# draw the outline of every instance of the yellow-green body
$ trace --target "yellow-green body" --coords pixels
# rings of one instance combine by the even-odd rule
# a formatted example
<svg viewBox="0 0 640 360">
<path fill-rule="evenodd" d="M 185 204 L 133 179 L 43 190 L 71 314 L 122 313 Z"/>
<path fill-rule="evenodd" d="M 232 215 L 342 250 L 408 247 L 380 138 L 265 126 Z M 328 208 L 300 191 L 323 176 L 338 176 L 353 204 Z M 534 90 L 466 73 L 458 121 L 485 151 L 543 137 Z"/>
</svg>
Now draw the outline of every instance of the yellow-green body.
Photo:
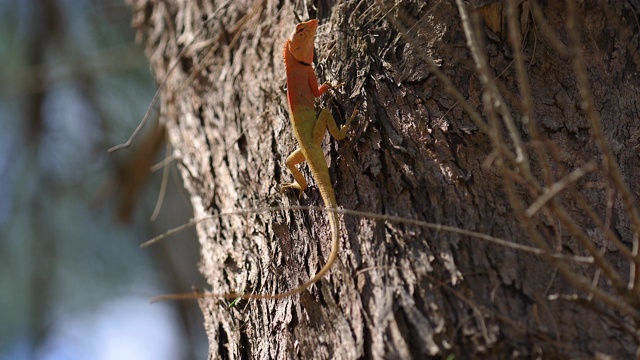
<svg viewBox="0 0 640 360">
<path fill-rule="evenodd" d="M 326 83 L 319 87 L 315 73 L 311 65 L 313 59 L 314 39 L 318 21 L 313 19 L 306 22 L 298 24 L 295 30 L 285 44 L 284 53 L 284 59 L 287 77 L 289 111 L 293 132 L 300 146 L 285 161 L 293 175 L 295 182 L 282 185 L 282 189 L 293 188 L 299 190 L 301 194 L 307 187 L 307 181 L 296 166 L 306 161 L 315 180 L 324 202 L 327 208 L 338 208 L 328 169 L 321 144 L 326 130 L 337 140 L 341 140 L 345 138 L 350 124 L 357 114 L 357 109 L 342 128 L 337 127 L 335 120 L 328 109 L 322 109 L 317 117 L 314 105 L 314 99 L 320 96 L 329 89 L 330 85 Z M 331 250 L 328 260 L 318 273 L 310 280 L 296 289 L 272 297 L 279 298 L 293 295 L 302 291 L 321 279 L 329 270 L 337 258 L 339 250 L 339 240 L 340 230 L 337 212 L 329 211 L 328 215 L 332 233 Z"/>
<path fill-rule="evenodd" d="M 327 208 L 336 209 L 337 205 L 327 165 L 321 145 L 326 129 L 337 141 L 345 138 L 350 124 L 359 111 L 355 110 L 344 126 L 339 128 L 330 112 L 323 108 L 317 117 L 313 101 L 332 87 L 326 83 L 318 87 L 316 76 L 312 66 L 315 34 L 318 24 L 316 18 L 296 25 L 296 29 L 285 43 L 284 57 L 287 79 L 287 94 L 293 131 L 300 147 L 288 156 L 286 163 L 293 175 L 295 182 L 284 184 L 281 189 L 293 188 L 299 190 L 300 194 L 307 188 L 307 182 L 296 166 L 306 160 Z M 273 295 L 228 293 L 224 294 L 200 293 L 166 295 L 154 298 L 154 301 L 173 299 L 185 299 L 211 297 L 218 297 L 230 299 L 279 299 L 299 293 L 318 281 L 327 273 L 337 258 L 339 251 L 339 241 L 340 229 L 337 212 L 327 211 L 332 234 L 331 243 L 331 251 L 326 263 L 313 278 L 295 289 L 282 293 Z"/>
</svg>

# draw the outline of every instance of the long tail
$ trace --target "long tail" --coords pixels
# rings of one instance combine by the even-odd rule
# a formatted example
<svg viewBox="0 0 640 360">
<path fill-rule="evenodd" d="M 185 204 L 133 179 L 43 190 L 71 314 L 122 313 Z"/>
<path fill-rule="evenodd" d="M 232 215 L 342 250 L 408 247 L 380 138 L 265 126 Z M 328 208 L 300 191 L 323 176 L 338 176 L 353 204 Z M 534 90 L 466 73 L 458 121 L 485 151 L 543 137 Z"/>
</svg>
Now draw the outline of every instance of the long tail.
<svg viewBox="0 0 640 360">
<path fill-rule="evenodd" d="M 282 293 L 270 295 L 256 294 L 245 294 L 231 293 L 219 294 L 198 292 L 177 294 L 171 294 L 159 296 L 152 299 L 150 303 L 166 300 L 181 300 L 201 298 L 222 298 L 230 300 L 241 298 L 239 299 L 275 300 L 295 295 L 305 290 L 323 278 L 323 277 L 330 269 L 338 257 L 340 247 L 339 234 L 339 222 L 337 212 L 333 211 L 328 211 L 329 221 L 332 233 L 331 250 L 329 257 L 326 263 L 312 279 L 292 290 Z M 322 196 L 328 209 L 337 207 L 332 191 L 328 193 L 321 191 Z"/>
</svg>

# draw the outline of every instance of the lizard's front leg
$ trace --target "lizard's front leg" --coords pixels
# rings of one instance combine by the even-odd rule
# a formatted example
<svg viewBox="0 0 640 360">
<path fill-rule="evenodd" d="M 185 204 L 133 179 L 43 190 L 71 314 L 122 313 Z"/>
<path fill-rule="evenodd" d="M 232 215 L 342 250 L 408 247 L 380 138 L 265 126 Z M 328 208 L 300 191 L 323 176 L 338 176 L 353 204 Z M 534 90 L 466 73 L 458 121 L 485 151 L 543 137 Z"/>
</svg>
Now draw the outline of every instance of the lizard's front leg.
<svg viewBox="0 0 640 360">
<path fill-rule="evenodd" d="M 331 113 L 327 108 L 322 109 L 319 115 L 315 126 L 313 130 L 313 140 L 315 144 L 320 145 L 324 136 L 325 129 L 337 140 L 341 140 L 345 138 L 351 123 L 357 115 L 358 111 L 357 107 L 355 108 L 351 116 L 344 125 L 339 128 L 336 123 L 334 118 Z"/>
</svg>

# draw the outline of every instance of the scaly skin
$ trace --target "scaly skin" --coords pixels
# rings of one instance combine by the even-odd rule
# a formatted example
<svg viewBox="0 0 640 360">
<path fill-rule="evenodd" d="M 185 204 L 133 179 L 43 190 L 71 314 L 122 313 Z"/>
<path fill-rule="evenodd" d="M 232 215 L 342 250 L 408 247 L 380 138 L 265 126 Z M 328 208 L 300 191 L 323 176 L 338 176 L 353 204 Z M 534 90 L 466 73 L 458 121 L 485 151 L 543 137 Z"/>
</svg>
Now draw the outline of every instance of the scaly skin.
<svg viewBox="0 0 640 360">
<path fill-rule="evenodd" d="M 317 78 L 312 66 L 314 47 L 314 40 L 318 22 L 315 18 L 297 25 L 290 38 L 286 41 L 284 49 L 284 59 L 287 77 L 288 100 L 290 111 L 290 118 L 294 134 L 298 141 L 299 147 L 287 158 L 286 163 L 293 175 L 295 182 L 283 185 L 281 191 L 288 188 L 298 189 L 301 195 L 307 186 L 306 180 L 296 166 L 306 160 L 327 208 L 338 208 L 328 169 L 321 144 L 326 130 L 337 140 L 341 140 L 345 138 L 350 124 L 357 114 L 356 109 L 343 127 L 338 128 L 333 117 L 328 109 L 322 109 L 317 118 L 314 106 L 314 99 L 320 96 L 331 87 L 327 82 L 318 88 Z M 270 297 L 275 299 L 297 294 L 318 281 L 328 272 L 337 258 L 339 251 L 339 222 L 337 212 L 328 211 L 328 215 L 332 233 L 332 242 L 330 255 L 326 263 L 313 278 L 296 289 Z"/>
<path fill-rule="evenodd" d="M 286 163 L 296 181 L 283 185 L 281 189 L 293 188 L 299 190 L 301 195 L 307 186 L 306 180 L 296 166 L 306 160 L 327 208 L 338 208 L 321 144 L 326 130 L 338 141 L 345 138 L 350 124 L 359 111 L 356 109 L 345 125 L 339 128 L 328 109 L 322 109 L 317 118 L 313 101 L 332 87 L 327 82 L 318 88 L 317 78 L 312 67 L 315 35 L 318 24 L 316 18 L 297 25 L 284 47 L 284 60 L 287 78 L 288 100 L 293 131 L 300 146 L 287 158 Z M 284 293 L 269 295 L 228 293 L 223 294 L 200 293 L 167 295 L 157 297 L 151 302 L 169 299 L 186 299 L 210 297 L 253 299 L 279 299 L 300 293 L 321 279 L 330 269 L 337 258 L 339 251 L 339 220 L 336 212 L 328 211 L 329 221 L 332 233 L 331 251 L 327 262 L 313 278 L 297 288 Z"/>
</svg>

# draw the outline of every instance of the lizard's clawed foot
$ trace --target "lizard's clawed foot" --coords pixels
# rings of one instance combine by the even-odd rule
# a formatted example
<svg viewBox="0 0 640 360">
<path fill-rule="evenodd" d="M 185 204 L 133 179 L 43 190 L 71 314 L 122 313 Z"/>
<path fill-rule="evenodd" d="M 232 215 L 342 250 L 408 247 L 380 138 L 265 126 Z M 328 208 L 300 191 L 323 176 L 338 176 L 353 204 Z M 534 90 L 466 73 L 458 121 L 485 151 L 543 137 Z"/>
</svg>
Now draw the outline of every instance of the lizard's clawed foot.
<svg viewBox="0 0 640 360">
<path fill-rule="evenodd" d="M 298 198 L 301 198 L 302 196 L 303 190 L 301 186 L 296 182 L 292 183 L 285 183 L 281 185 L 280 192 L 281 194 L 287 189 L 291 188 L 296 189 L 299 191 Z"/>
<path fill-rule="evenodd" d="M 345 85 L 345 82 L 342 82 L 335 85 L 333 85 L 331 84 L 327 82 L 324 84 L 328 85 L 329 89 L 334 90 L 332 89 L 336 89 Z"/>
<path fill-rule="evenodd" d="M 352 114 L 347 120 L 345 124 L 346 127 L 349 127 L 352 121 L 355 119 L 359 112 L 359 107 L 360 106 L 356 105 L 352 113 Z"/>
</svg>

